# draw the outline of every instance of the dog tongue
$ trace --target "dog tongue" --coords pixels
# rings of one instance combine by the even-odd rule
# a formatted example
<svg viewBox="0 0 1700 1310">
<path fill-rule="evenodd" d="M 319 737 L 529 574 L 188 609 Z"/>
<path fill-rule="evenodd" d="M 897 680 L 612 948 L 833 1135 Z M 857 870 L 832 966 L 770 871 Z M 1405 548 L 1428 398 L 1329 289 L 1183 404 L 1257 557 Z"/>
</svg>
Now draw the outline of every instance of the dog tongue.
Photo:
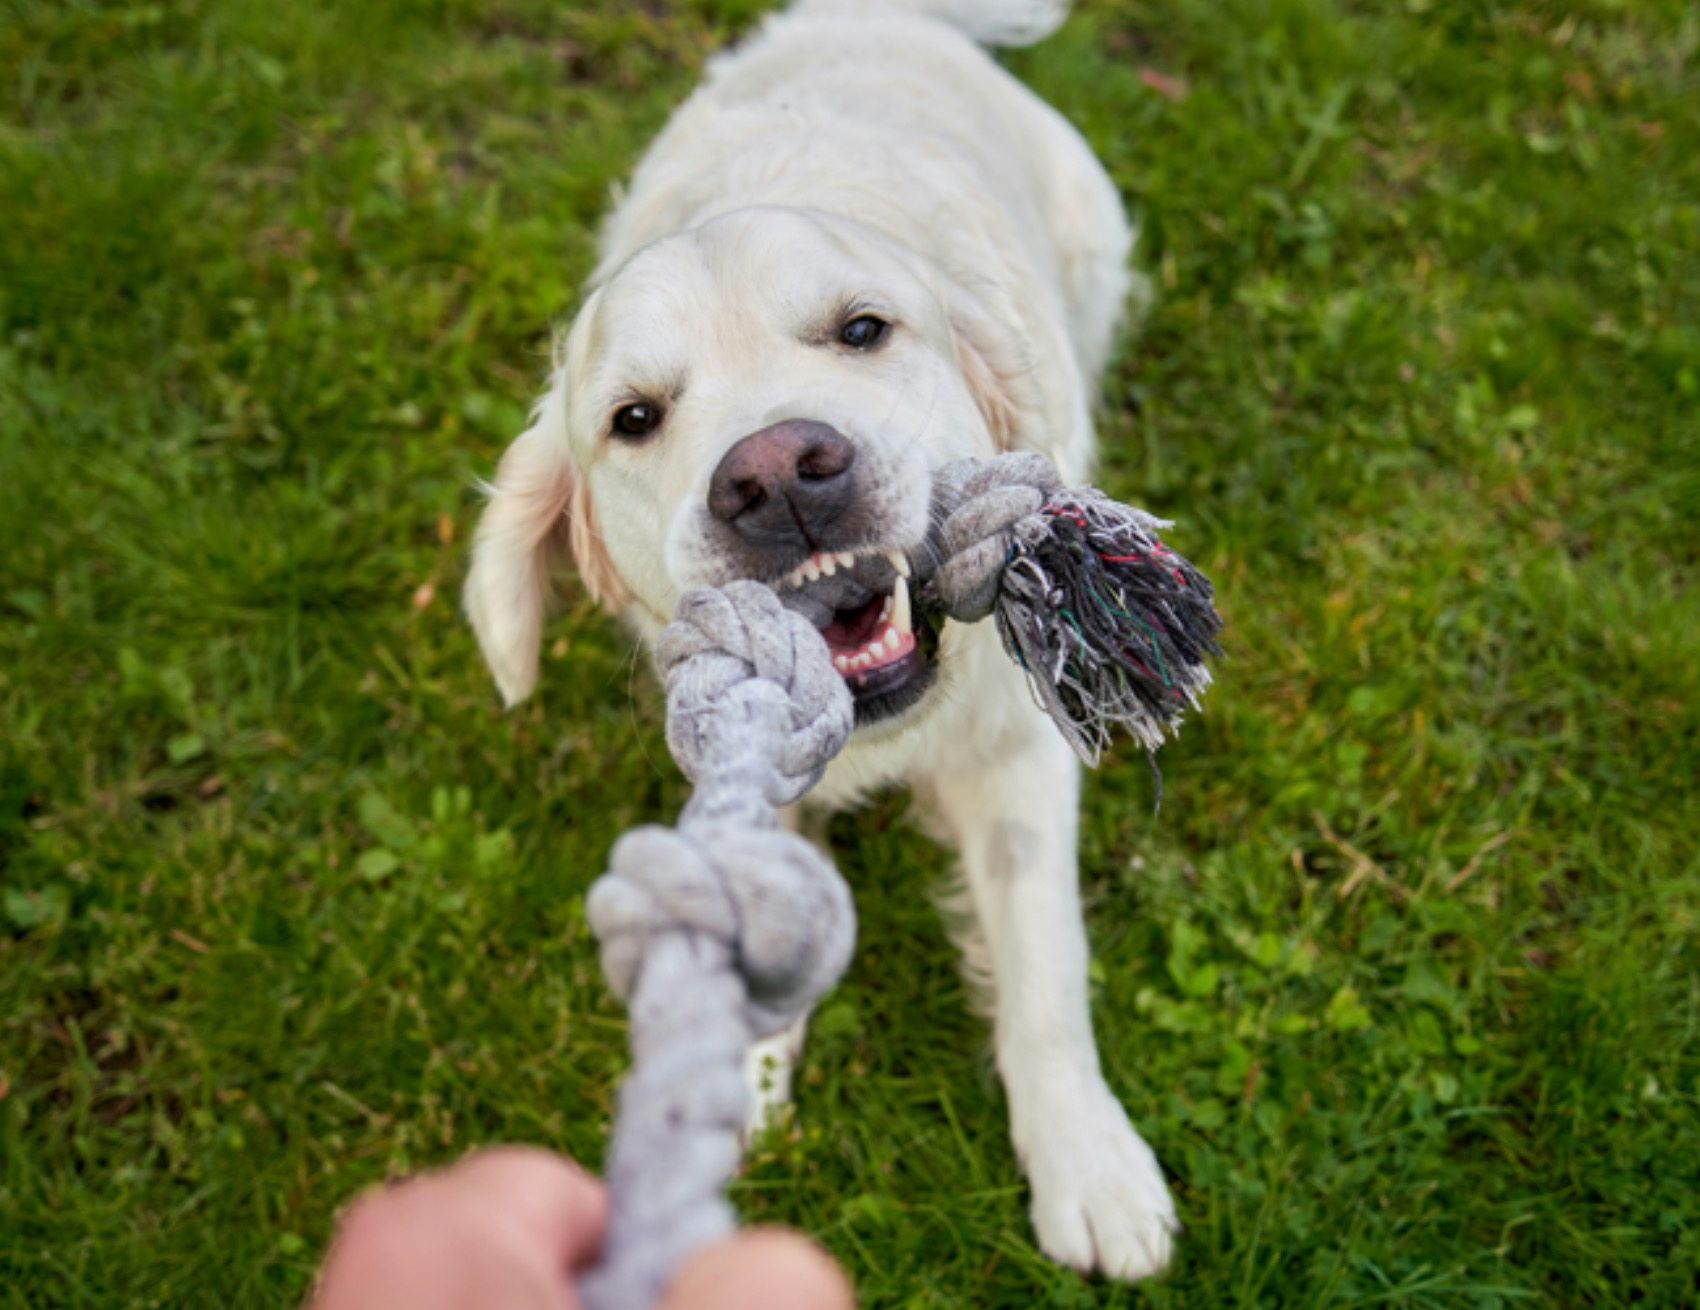
<svg viewBox="0 0 1700 1310">
<path fill-rule="evenodd" d="M 853 653 L 865 645 L 873 636 L 880 623 L 880 609 L 870 600 L 857 609 L 836 612 L 831 622 L 821 630 L 826 643 L 834 653 Z"/>
</svg>

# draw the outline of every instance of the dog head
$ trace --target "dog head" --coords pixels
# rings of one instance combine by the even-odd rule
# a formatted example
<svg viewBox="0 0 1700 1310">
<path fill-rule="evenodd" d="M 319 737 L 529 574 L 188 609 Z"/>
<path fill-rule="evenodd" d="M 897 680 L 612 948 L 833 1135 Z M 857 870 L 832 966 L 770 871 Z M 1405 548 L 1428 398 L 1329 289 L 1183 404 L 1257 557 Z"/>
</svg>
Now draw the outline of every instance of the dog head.
<svg viewBox="0 0 1700 1310">
<path fill-rule="evenodd" d="M 502 458 L 476 539 L 465 601 L 484 653 L 508 704 L 524 698 L 535 683 L 550 573 L 558 558 L 570 552 L 590 592 L 653 630 L 668 619 L 684 589 L 750 577 L 768 583 L 821 629 L 854 694 L 861 723 L 900 716 L 924 700 L 937 672 L 937 636 L 910 603 L 906 562 L 929 535 L 932 471 L 957 459 L 987 457 L 1012 444 L 1032 403 L 1017 316 L 991 285 L 945 270 L 859 224 L 811 211 L 746 208 L 647 246 L 594 289 L 563 343 L 551 385 L 530 426 Z"/>
</svg>

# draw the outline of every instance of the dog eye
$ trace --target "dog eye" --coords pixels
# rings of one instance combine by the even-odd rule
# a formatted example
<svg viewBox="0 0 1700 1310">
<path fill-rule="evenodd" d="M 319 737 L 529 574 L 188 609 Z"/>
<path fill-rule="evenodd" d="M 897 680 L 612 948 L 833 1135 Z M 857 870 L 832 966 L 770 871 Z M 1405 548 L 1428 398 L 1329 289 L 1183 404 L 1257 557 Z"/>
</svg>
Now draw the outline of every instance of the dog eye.
<svg viewBox="0 0 1700 1310">
<path fill-rule="evenodd" d="M 858 350 L 866 350 L 879 343 L 886 336 L 890 325 L 880 318 L 870 315 L 861 315 L 845 323 L 839 333 L 839 340 L 844 344 Z"/>
<path fill-rule="evenodd" d="M 640 402 L 624 406 L 615 412 L 613 419 L 613 432 L 622 437 L 636 438 L 648 435 L 659 426 L 663 413 L 660 407 L 652 404 Z"/>
</svg>

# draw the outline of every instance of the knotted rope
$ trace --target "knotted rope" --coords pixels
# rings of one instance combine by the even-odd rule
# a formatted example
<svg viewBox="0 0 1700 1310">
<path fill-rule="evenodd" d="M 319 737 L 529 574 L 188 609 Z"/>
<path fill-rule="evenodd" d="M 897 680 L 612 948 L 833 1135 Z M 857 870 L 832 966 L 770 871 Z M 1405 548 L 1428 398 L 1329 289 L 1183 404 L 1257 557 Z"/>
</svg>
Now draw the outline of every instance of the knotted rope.
<svg viewBox="0 0 1700 1310">
<path fill-rule="evenodd" d="M 667 744 L 696 788 L 676 827 L 642 826 L 620 838 L 586 905 L 610 984 L 628 1003 L 633 1067 L 621 1092 L 607 1171 L 612 1211 L 601 1264 L 578 1285 L 588 1310 L 649 1310 L 686 1255 L 734 1230 L 735 1217 L 721 1190 L 737 1169 L 750 1100 L 742 1069 L 751 1042 L 787 1030 L 840 977 L 852 953 L 856 923 L 849 890 L 828 858 L 809 842 L 779 828 L 778 808 L 803 797 L 850 738 L 853 700 L 818 631 L 762 584 L 746 581 L 687 593 L 656 646 L 668 693 Z M 1221 626 L 1207 580 L 1154 536 L 1166 523 L 1086 489 L 1064 489 L 1053 466 L 1041 456 L 1019 453 L 946 467 L 934 476 L 934 535 L 913 561 L 924 607 L 967 624 L 994 614 L 1008 652 L 1026 668 L 1036 698 L 1082 757 L 1095 764 L 1113 725 L 1126 726 L 1151 752 L 1211 680 L 1203 662 Z"/>
<path fill-rule="evenodd" d="M 1025 669 L 1034 697 L 1085 763 L 1095 766 L 1118 726 L 1145 747 L 1161 794 L 1154 753 L 1212 682 L 1205 657 L 1222 653 L 1216 641 L 1222 626 L 1209 581 L 1191 563 L 1167 548 L 1156 534 L 1171 524 L 1088 488 L 1064 488 L 1053 465 L 1037 453 L 1015 452 L 985 462 L 963 461 L 935 474 L 934 508 L 940 564 L 929 597 L 951 617 L 966 624 L 994 615 L 1007 652 Z"/>
<path fill-rule="evenodd" d="M 588 1310 L 648 1310 L 687 1254 L 732 1232 L 736 1218 L 720 1191 L 737 1169 L 750 1100 L 742 1070 L 751 1041 L 788 1029 L 838 979 L 854 950 L 855 923 L 852 896 L 830 860 L 807 840 L 779 828 L 778 809 L 807 792 L 851 735 L 853 701 L 818 632 L 758 583 L 688 592 L 656 648 L 668 689 L 667 741 L 696 788 L 675 829 L 651 825 L 627 832 L 613 848 L 609 871 L 592 887 L 586 907 L 610 984 L 628 1003 L 633 1069 L 621 1091 L 607 1174 L 612 1206 L 602 1263 L 579 1284 Z"/>
</svg>

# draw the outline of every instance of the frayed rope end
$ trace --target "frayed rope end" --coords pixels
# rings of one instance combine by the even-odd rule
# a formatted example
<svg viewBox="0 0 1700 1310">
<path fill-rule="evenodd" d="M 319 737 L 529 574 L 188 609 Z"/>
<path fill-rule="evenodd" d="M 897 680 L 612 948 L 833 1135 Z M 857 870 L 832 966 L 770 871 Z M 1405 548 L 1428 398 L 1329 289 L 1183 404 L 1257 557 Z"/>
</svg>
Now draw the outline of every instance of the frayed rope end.
<svg viewBox="0 0 1700 1310">
<path fill-rule="evenodd" d="M 1033 694 L 1083 761 L 1096 766 L 1116 727 L 1126 730 L 1149 754 L 1161 802 L 1161 782 L 1153 752 L 1178 726 L 1188 708 L 1197 708 L 1212 679 L 1204 660 L 1222 653 L 1217 640 L 1223 626 L 1210 581 L 1192 564 L 1165 546 L 1156 533 L 1168 523 L 1090 490 L 1068 490 L 1053 497 L 1039 513 L 1017 522 L 994 616 L 1008 653 L 1026 670 Z"/>
</svg>

